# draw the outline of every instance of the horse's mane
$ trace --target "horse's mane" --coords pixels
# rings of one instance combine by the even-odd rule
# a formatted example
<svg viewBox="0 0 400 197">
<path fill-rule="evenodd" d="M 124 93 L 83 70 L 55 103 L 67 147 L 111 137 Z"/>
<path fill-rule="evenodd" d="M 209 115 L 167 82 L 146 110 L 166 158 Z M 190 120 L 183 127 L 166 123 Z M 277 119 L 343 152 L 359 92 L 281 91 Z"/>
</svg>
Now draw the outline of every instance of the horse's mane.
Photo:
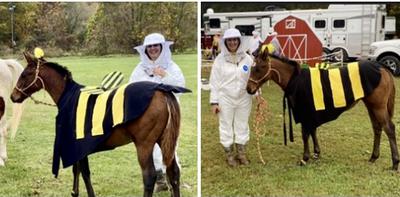
<svg viewBox="0 0 400 197">
<path fill-rule="evenodd" d="M 277 59 L 284 63 L 286 63 L 294 67 L 295 69 L 295 73 L 294 71 L 293 75 L 296 75 L 300 73 L 301 67 L 300 69 L 300 64 L 297 62 L 288 58 L 283 56 L 279 56 L 272 54 L 270 56 L 275 59 Z"/>
<path fill-rule="evenodd" d="M 71 81 L 72 79 L 72 75 L 70 71 L 65 67 L 56 63 L 48 62 L 46 62 L 45 65 L 50 67 L 52 68 L 60 74 L 65 77 L 67 81 Z"/>
</svg>

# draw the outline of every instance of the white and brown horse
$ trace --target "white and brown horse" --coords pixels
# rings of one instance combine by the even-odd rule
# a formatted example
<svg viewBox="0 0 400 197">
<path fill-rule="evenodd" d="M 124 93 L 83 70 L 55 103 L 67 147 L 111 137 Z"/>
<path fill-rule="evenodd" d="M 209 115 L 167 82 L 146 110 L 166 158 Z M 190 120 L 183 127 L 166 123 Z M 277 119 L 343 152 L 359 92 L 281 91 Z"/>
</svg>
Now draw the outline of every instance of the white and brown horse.
<svg viewBox="0 0 400 197">
<path fill-rule="evenodd" d="M 0 59 L 0 166 L 4 166 L 7 158 L 6 143 L 7 131 L 9 127 L 11 130 L 11 138 L 14 138 L 21 118 L 22 112 L 22 104 L 18 104 L 14 103 L 12 108 L 13 112 L 11 120 L 11 123 L 7 124 L 6 118 L 6 114 L 8 101 L 12 91 L 15 86 L 18 79 L 23 70 L 23 67 L 16 60 L 12 60 L 8 59 L 6 60 Z"/>
</svg>

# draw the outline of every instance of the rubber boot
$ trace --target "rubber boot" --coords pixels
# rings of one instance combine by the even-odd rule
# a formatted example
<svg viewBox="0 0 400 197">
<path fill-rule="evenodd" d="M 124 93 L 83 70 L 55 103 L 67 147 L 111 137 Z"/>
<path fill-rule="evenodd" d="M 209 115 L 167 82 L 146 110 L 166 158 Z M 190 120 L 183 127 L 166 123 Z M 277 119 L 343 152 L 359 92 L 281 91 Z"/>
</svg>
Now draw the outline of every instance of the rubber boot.
<svg viewBox="0 0 400 197">
<path fill-rule="evenodd" d="M 237 159 L 240 163 L 240 164 L 244 165 L 248 165 L 250 163 L 246 156 L 246 152 L 245 145 L 237 144 L 236 143 L 236 147 L 238 152 Z"/>
<path fill-rule="evenodd" d="M 157 172 L 156 170 L 157 177 L 154 190 L 155 192 L 168 191 L 168 186 L 166 177 L 166 173 L 165 175 L 162 170 L 158 170 Z"/>
<path fill-rule="evenodd" d="M 224 147 L 224 150 L 226 154 L 227 160 L 228 165 L 232 167 L 236 167 L 238 164 L 234 155 L 233 146 L 229 146 L 231 147 Z"/>
</svg>

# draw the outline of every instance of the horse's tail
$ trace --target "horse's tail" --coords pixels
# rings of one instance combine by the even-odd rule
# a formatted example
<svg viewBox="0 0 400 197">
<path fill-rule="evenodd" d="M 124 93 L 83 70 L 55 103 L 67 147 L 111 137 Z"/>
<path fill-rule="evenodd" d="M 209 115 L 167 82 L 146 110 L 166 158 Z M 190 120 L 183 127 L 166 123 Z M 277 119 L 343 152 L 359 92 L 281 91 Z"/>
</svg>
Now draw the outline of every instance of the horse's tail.
<svg viewBox="0 0 400 197">
<path fill-rule="evenodd" d="M 165 92 L 164 94 L 166 97 L 168 112 L 168 120 L 165 128 L 161 137 L 161 147 L 163 158 L 164 163 L 167 167 L 168 166 L 170 165 L 175 155 L 175 149 L 177 145 L 178 135 L 179 137 L 180 123 L 180 112 L 179 105 L 177 101 L 177 100 L 173 94 L 169 92 Z"/>
<path fill-rule="evenodd" d="M 24 68 L 23 69 L 22 65 L 15 60 L 11 59 L 6 59 L 8 60 L 4 60 L 10 69 L 10 70 L 12 74 L 12 79 L 13 79 L 12 83 L 13 89 L 16 84 L 18 79 L 22 72 Z"/>
<path fill-rule="evenodd" d="M 9 125 L 11 133 L 10 133 L 12 141 L 14 138 L 15 140 L 15 136 L 20 123 L 21 118 L 23 110 L 24 103 L 13 103 L 12 111 L 11 124 L 12 125 Z"/>
<path fill-rule="evenodd" d="M 390 81 L 391 86 L 389 92 L 390 90 L 387 106 L 388 112 L 390 119 L 392 119 L 394 112 L 395 96 L 395 91 L 396 91 L 393 77 L 390 73 L 389 75 Z"/>
<path fill-rule="evenodd" d="M 8 124 L 8 126 L 11 131 L 11 139 L 14 139 L 20 122 L 22 114 L 23 107 L 23 103 L 19 104 L 18 103 L 14 103 L 12 109 L 13 110 L 11 120 L 11 124 Z M 23 69 L 22 65 L 15 60 L 11 59 L 6 59 L 8 60 L 4 60 L 8 66 L 12 75 L 12 88 L 14 88 L 15 87 L 19 77 L 21 74 L 23 70 Z"/>
</svg>

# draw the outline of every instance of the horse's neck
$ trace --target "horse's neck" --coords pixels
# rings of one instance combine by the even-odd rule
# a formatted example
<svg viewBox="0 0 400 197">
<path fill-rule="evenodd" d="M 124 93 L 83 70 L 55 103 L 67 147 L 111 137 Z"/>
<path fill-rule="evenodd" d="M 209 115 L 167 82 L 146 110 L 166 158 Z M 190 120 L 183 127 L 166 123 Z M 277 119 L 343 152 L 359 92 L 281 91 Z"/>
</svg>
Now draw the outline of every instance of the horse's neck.
<svg viewBox="0 0 400 197">
<path fill-rule="evenodd" d="M 273 58 L 271 58 L 271 68 L 275 69 L 278 72 L 272 72 L 271 77 L 272 80 L 276 83 L 284 90 L 285 90 L 292 76 L 295 71 L 295 68 L 287 63 L 285 63 L 277 59 Z"/>
<path fill-rule="evenodd" d="M 41 76 L 42 77 L 44 84 L 45 87 L 44 88 L 49 94 L 55 103 L 57 104 L 66 86 L 66 80 L 63 76 L 53 69 L 47 66 L 45 67 L 46 71 L 41 73 L 40 77 Z"/>
</svg>

